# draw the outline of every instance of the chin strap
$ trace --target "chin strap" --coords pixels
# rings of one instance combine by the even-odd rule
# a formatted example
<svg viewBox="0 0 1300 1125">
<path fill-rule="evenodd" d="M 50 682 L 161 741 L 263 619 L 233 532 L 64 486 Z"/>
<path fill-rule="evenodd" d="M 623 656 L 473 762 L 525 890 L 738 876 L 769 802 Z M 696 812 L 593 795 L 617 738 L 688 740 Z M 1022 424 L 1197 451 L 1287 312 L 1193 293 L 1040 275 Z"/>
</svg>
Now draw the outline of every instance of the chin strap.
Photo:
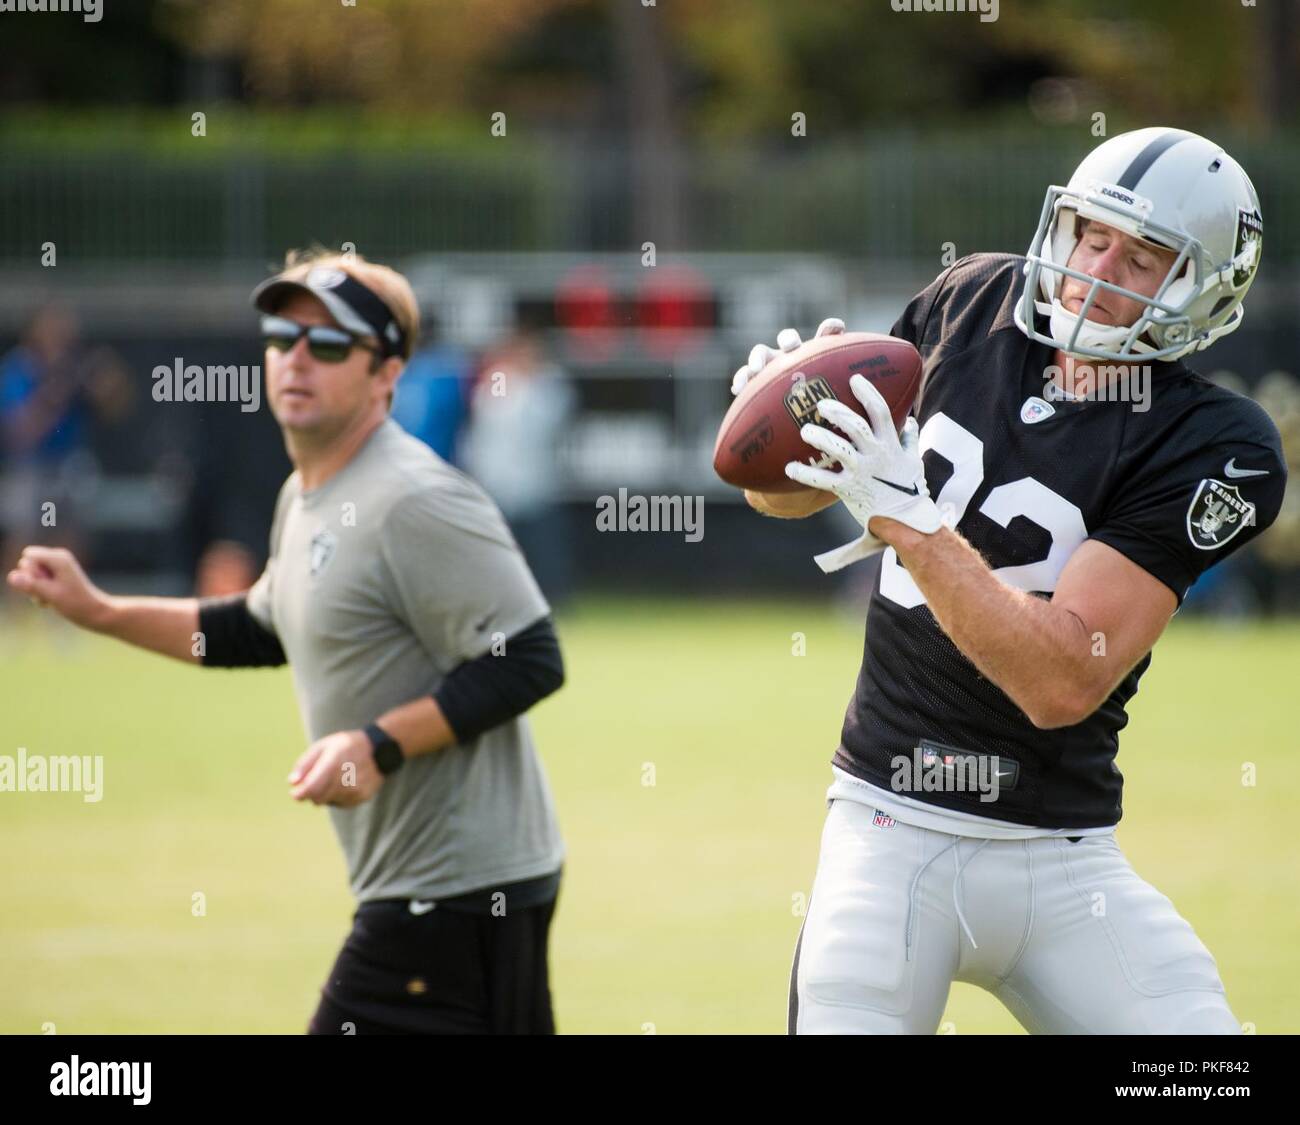
<svg viewBox="0 0 1300 1125">
<path fill-rule="evenodd" d="M 824 573 L 835 572 L 861 559 L 866 558 L 884 549 L 888 545 L 865 529 L 863 534 L 857 539 L 832 550 L 814 556 L 814 560 Z M 900 521 L 925 534 L 933 534 L 944 526 L 952 526 L 951 519 L 945 520 L 933 503 L 928 503 L 915 513 L 910 513 Z"/>
<path fill-rule="evenodd" d="M 1126 339 L 1132 329 L 1131 325 L 1107 326 L 1084 320 L 1075 343 L 1088 348 L 1117 350 L 1119 345 Z M 1065 309 L 1058 299 L 1054 298 L 1050 305 L 1044 302 L 1034 302 L 1038 311 L 1049 316 L 1051 336 L 1064 343 L 1069 340 L 1079 319 L 1077 315 Z M 1153 347 L 1138 338 L 1131 347 L 1138 354 L 1154 351 Z"/>
<path fill-rule="evenodd" d="M 814 560 L 823 573 L 832 573 L 884 549 L 886 544 L 867 531 L 858 539 L 834 549 L 814 556 Z"/>
</svg>

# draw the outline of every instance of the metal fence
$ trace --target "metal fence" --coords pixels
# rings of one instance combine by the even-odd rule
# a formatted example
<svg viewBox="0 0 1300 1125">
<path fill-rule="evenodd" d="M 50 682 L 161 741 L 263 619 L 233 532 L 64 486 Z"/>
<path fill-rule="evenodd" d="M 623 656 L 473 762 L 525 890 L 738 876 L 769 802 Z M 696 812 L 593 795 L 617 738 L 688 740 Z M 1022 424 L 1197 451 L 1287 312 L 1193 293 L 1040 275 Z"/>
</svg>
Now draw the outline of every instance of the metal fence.
<svg viewBox="0 0 1300 1125">
<path fill-rule="evenodd" d="M 628 249 L 663 237 L 638 211 L 647 165 L 621 144 L 557 141 L 541 144 L 510 139 L 499 150 L 290 156 L 212 151 L 186 158 L 147 152 L 89 153 L 11 150 L 0 152 L 0 265 L 35 264 L 46 241 L 58 246 L 61 263 L 269 262 L 291 245 L 351 243 L 373 257 L 394 258 L 416 253 Z M 830 142 L 790 139 L 772 151 L 701 146 L 651 160 L 655 190 L 669 193 L 677 244 L 661 249 L 739 252 L 810 252 L 852 257 L 934 260 L 947 242 L 963 253 L 976 249 L 1024 252 L 1048 183 L 1062 183 L 1096 139 L 1055 133 L 1051 138 L 979 133 L 940 137 L 897 133 Z M 1295 184 L 1300 182 L 1300 141 L 1290 138 L 1264 143 L 1224 138 L 1261 193 L 1269 258 L 1275 262 L 1300 260 L 1300 209 L 1295 206 Z"/>
</svg>

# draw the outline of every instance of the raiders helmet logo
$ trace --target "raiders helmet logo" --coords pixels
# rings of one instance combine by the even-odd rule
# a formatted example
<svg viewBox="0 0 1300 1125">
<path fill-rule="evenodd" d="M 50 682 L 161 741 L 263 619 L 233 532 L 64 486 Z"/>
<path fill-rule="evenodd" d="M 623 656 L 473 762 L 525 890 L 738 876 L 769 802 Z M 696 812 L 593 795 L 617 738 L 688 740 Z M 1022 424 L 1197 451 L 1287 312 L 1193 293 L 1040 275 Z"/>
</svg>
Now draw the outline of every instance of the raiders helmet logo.
<svg viewBox="0 0 1300 1125">
<path fill-rule="evenodd" d="M 1249 282 L 1253 276 L 1257 267 L 1262 249 L 1262 218 L 1258 211 L 1248 211 L 1243 209 L 1238 211 L 1238 220 L 1233 255 L 1234 272 L 1233 277 L 1233 287 L 1238 289 Z"/>
<path fill-rule="evenodd" d="M 318 577 L 334 556 L 337 544 L 337 538 L 323 526 L 312 538 L 310 546 L 310 574 L 312 578 Z"/>
<path fill-rule="evenodd" d="M 1213 550 L 1225 544 L 1243 529 L 1254 522 L 1255 506 L 1242 498 L 1238 487 L 1227 485 L 1215 479 L 1204 479 L 1197 487 L 1187 513 L 1187 530 L 1192 544 L 1198 549 Z"/>
</svg>

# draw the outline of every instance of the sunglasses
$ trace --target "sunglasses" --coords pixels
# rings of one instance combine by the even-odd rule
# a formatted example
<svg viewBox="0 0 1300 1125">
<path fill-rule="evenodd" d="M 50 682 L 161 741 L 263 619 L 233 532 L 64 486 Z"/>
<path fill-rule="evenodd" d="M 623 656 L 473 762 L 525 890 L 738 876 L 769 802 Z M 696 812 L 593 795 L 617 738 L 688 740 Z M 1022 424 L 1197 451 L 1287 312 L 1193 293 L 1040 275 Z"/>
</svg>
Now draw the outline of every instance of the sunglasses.
<svg viewBox="0 0 1300 1125">
<path fill-rule="evenodd" d="M 261 323 L 261 339 L 264 347 L 283 352 L 289 352 L 303 336 L 307 337 L 309 353 L 320 362 L 338 363 L 346 360 L 354 348 L 360 348 L 373 354 L 380 354 L 378 349 L 362 342 L 357 335 L 341 328 L 328 325 L 304 325 L 283 317 L 273 316 L 263 316 Z"/>
</svg>

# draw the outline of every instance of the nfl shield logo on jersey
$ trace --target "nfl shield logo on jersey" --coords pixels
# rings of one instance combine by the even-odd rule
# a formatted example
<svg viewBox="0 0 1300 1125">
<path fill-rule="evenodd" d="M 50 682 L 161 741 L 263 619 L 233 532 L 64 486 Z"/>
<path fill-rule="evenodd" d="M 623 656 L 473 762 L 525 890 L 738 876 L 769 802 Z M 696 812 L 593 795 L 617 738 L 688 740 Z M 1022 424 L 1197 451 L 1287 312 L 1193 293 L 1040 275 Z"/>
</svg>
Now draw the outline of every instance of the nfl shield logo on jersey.
<svg viewBox="0 0 1300 1125">
<path fill-rule="evenodd" d="M 333 557 L 337 544 L 337 538 L 327 529 L 323 527 L 316 532 L 311 541 L 310 574 L 312 578 L 317 577 L 324 569 Z"/>
<path fill-rule="evenodd" d="M 1198 487 L 1187 512 L 1187 530 L 1193 546 L 1203 550 L 1214 550 L 1226 543 L 1245 527 L 1254 522 L 1255 506 L 1242 498 L 1237 486 L 1228 486 L 1215 479 L 1204 479 Z"/>
<path fill-rule="evenodd" d="M 1055 409 L 1051 404 L 1036 396 L 1030 396 L 1022 405 L 1020 416 L 1023 423 L 1033 424 L 1051 416 L 1055 413 Z"/>
<path fill-rule="evenodd" d="M 874 810 L 873 825 L 879 828 L 892 828 L 896 823 L 895 819 L 883 811 L 878 808 Z"/>
</svg>

